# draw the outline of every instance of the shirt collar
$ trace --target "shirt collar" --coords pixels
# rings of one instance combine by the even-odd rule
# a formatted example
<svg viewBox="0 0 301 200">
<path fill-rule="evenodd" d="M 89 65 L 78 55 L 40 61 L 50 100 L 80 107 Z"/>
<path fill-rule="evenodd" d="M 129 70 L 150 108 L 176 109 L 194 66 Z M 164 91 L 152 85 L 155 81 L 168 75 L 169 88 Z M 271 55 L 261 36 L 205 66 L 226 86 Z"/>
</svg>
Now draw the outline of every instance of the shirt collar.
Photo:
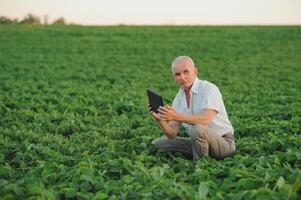
<svg viewBox="0 0 301 200">
<path fill-rule="evenodd" d="M 200 92 L 198 88 L 199 88 L 199 84 L 201 83 L 201 79 L 200 81 L 196 76 L 195 79 L 191 88 L 190 92 L 196 94 L 198 94 Z M 187 107 L 186 99 L 185 94 L 184 88 L 182 86 L 180 90 L 181 92 L 180 98 L 184 105 L 184 107 Z"/>
<path fill-rule="evenodd" d="M 193 93 L 198 94 L 199 93 L 198 86 L 200 81 L 197 76 L 196 78 L 195 76 L 195 79 L 192 86 L 191 91 Z"/>
<path fill-rule="evenodd" d="M 195 77 L 195 79 L 192 85 L 190 92 L 197 94 L 199 93 L 198 86 L 201 81 L 202 80 L 198 79 L 198 77 Z M 181 91 L 183 92 L 181 92 L 184 96 L 185 94 L 185 92 L 183 87 L 181 87 Z"/>
</svg>

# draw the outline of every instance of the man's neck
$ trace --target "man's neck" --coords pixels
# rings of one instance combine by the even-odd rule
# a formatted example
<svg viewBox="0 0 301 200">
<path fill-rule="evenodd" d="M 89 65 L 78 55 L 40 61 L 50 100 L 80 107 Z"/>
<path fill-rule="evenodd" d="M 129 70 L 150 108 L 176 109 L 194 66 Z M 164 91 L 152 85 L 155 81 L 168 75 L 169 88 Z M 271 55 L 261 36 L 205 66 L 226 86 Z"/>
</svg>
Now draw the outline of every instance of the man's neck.
<svg viewBox="0 0 301 200">
<path fill-rule="evenodd" d="M 192 85 L 188 87 L 184 87 L 184 91 L 186 94 L 190 92 L 191 89 L 193 84 L 190 84 Z"/>
<path fill-rule="evenodd" d="M 187 107 L 189 108 L 190 106 L 190 92 L 192 85 L 190 87 L 186 88 L 184 88 L 184 91 L 186 98 Z"/>
</svg>

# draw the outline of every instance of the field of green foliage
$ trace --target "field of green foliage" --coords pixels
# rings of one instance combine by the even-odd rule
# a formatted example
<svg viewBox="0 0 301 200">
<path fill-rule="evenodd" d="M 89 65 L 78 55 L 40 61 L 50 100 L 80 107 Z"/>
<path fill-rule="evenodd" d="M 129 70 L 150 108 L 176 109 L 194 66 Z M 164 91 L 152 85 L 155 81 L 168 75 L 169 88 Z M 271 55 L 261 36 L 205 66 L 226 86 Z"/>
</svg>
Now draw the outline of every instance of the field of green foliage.
<svg viewBox="0 0 301 200">
<path fill-rule="evenodd" d="M 0 199 L 207 199 L 301 199 L 301 27 L 130 27 L 124 26 L 114 27 L 42 26 L 0 25 Z M 156 150 L 150 142 L 163 134 L 146 110 L 147 100 L 145 88 L 151 88 L 164 96 L 164 102 L 170 104 L 179 89 L 170 74 L 170 63 L 177 55 L 189 55 L 194 59 L 199 71 L 199 78 L 207 80 L 217 85 L 221 91 L 228 114 L 235 130 L 237 152 L 233 157 L 220 161 L 208 157 L 195 162 L 187 160 L 182 156 Z M 182 129 L 181 136 L 187 135 Z"/>
</svg>

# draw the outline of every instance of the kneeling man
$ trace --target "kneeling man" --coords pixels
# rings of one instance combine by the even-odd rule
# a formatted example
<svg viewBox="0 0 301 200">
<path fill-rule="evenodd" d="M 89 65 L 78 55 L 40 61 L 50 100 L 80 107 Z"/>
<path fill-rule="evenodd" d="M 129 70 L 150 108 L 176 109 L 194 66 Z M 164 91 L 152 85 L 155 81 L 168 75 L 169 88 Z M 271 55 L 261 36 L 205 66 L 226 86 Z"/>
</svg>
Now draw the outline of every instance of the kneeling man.
<svg viewBox="0 0 301 200">
<path fill-rule="evenodd" d="M 223 101 L 222 96 L 217 86 L 207 81 L 198 79 L 197 75 L 198 71 L 194 64 L 193 60 L 187 56 L 178 56 L 172 63 L 171 68 L 172 74 L 175 80 L 180 87 L 178 94 L 174 98 L 172 107 L 168 106 L 158 108 L 160 109 L 158 115 L 149 108 L 149 110 L 152 116 L 158 123 L 166 137 L 154 140 L 153 143 L 157 148 L 173 152 L 180 152 L 186 156 L 196 160 L 204 156 L 211 156 L 217 159 L 222 159 L 233 154 L 235 151 L 234 130 L 229 120 Z M 186 138 L 176 137 L 180 129 L 182 124 L 187 130 L 190 137 Z"/>
</svg>

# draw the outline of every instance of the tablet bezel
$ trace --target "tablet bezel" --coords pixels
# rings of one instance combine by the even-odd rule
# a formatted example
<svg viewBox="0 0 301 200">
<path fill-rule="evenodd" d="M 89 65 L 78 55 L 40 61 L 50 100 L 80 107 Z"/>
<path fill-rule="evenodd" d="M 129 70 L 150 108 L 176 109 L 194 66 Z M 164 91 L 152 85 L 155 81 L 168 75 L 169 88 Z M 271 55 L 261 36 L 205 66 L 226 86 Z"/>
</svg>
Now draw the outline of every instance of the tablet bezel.
<svg viewBox="0 0 301 200">
<path fill-rule="evenodd" d="M 158 114 L 158 110 L 159 106 L 163 106 L 163 100 L 162 96 L 153 91 L 149 89 L 145 89 L 147 90 L 148 100 L 149 98 L 149 103 L 151 107 L 152 111 L 153 111 Z"/>
</svg>

